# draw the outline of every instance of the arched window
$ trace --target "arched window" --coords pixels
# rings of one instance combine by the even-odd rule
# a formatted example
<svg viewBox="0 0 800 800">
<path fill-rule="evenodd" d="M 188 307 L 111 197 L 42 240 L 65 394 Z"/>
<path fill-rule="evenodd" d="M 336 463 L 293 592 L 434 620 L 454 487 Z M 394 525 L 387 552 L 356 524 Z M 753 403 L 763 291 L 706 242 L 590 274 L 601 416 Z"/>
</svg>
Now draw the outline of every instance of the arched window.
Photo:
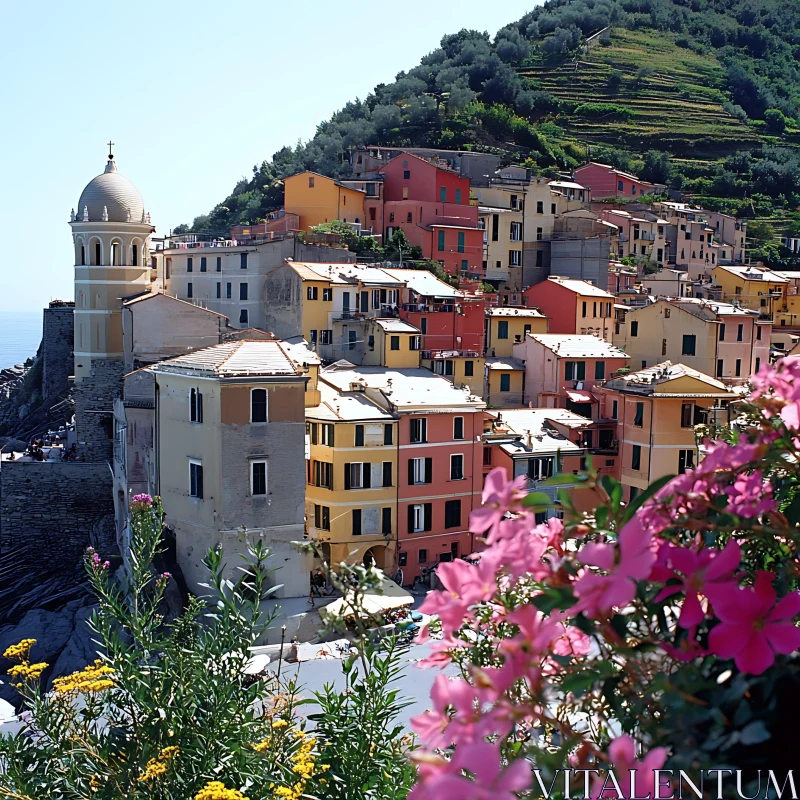
<svg viewBox="0 0 800 800">
<path fill-rule="evenodd" d="M 121 243 L 116 240 L 111 242 L 111 258 L 110 262 L 112 266 L 117 266 L 121 265 Z"/>
<path fill-rule="evenodd" d="M 131 265 L 135 266 L 139 266 L 138 253 L 138 245 L 134 243 L 131 246 Z"/>
<path fill-rule="evenodd" d="M 101 265 L 102 261 L 101 244 L 99 240 L 95 240 L 95 256 L 94 265 Z"/>
<path fill-rule="evenodd" d="M 86 250 L 84 245 L 82 244 L 80 248 L 80 264 L 85 266 L 86 262 Z"/>
<path fill-rule="evenodd" d="M 256 423 L 267 422 L 268 418 L 268 406 L 267 391 L 264 389 L 251 389 L 251 422 Z"/>
</svg>

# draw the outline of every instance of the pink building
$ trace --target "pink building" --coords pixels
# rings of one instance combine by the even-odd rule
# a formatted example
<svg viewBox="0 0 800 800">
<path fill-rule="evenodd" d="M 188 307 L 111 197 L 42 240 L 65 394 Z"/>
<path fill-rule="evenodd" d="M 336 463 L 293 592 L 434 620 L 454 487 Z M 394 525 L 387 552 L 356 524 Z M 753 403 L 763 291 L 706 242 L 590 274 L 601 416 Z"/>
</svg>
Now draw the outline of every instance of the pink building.
<svg viewBox="0 0 800 800">
<path fill-rule="evenodd" d="M 437 261 L 451 274 L 481 275 L 483 271 L 483 231 L 478 228 L 478 207 L 470 204 L 470 181 L 452 170 L 443 168 L 411 154 L 404 153 L 390 161 L 384 168 L 383 209 L 384 234 L 387 240 L 398 227 L 403 230 L 411 244 L 422 248 L 423 256 Z"/>
<path fill-rule="evenodd" d="M 592 199 L 597 200 L 609 197 L 628 197 L 637 198 L 647 194 L 651 194 L 662 190 L 665 186 L 644 181 L 634 176 L 616 169 L 612 166 L 595 162 L 591 162 L 575 170 L 575 180 L 590 190 Z"/>
<path fill-rule="evenodd" d="M 398 559 L 408 583 L 425 568 L 440 561 L 449 561 L 471 553 L 473 549 L 473 537 L 469 530 L 469 517 L 472 510 L 480 506 L 483 481 L 483 448 L 481 442 L 483 431 L 483 407 L 454 411 L 432 405 L 429 410 L 419 409 L 409 414 L 402 414 L 399 421 L 398 482 Z"/>
<path fill-rule="evenodd" d="M 523 342 L 513 345 L 513 356 L 524 362 L 526 369 L 524 388 L 524 404 L 532 403 L 535 408 L 566 408 L 587 418 L 593 418 L 592 405 L 597 403 L 597 399 L 591 391 L 595 384 L 605 380 L 622 367 L 628 366 L 629 357 L 623 350 L 596 336 L 586 335 L 528 334 Z"/>
</svg>

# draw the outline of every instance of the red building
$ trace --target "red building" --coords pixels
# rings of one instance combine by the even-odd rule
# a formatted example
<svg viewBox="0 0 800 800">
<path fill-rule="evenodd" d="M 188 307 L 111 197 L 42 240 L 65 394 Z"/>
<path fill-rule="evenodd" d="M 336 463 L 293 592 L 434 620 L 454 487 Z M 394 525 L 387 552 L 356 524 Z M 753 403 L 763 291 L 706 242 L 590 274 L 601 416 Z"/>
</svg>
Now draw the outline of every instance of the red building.
<svg viewBox="0 0 800 800">
<path fill-rule="evenodd" d="M 384 233 L 387 240 L 398 227 L 403 230 L 411 244 L 422 248 L 423 256 L 437 261 L 451 274 L 480 276 L 483 272 L 483 231 L 478 228 L 478 207 L 470 204 L 470 181 L 450 169 L 441 167 L 411 154 L 403 153 L 390 161 L 383 169 L 384 183 L 383 195 L 384 205 L 383 213 Z"/>
<path fill-rule="evenodd" d="M 635 176 L 618 170 L 612 166 L 595 162 L 591 162 L 575 170 L 575 180 L 590 190 L 592 199 L 597 200 L 609 197 L 629 197 L 636 198 L 664 190 L 664 186 L 660 184 L 654 184 L 640 179 Z"/>
<path fill-rule="evenodd" d="M 483 354 L 485 303 L 483 295 L 471 295 L 439 280 L 436 276 L 426 270 L 402 269 L 384 269 L 387 273 L 406 283 L 399 308 L 400 318 L 422 331 L 422 351 L 452 351 L 472 353 L 476 356 Z"/>
</svg>

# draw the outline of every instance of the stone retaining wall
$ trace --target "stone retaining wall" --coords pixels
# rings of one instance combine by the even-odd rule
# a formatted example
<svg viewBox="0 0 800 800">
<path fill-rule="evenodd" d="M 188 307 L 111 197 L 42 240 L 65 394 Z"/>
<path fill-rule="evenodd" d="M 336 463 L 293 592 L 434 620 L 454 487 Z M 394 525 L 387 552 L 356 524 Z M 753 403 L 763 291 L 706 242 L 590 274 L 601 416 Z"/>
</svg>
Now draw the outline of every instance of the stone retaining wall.
<svg viewBox="0 0 800 800">
<path fill-rule="evenodd" d="M 56 462 L 6 462 L 0 468 L 0 553 L 19 544 L 34 542 L 41 556 L 54 564 L 72 565 L 86 547 L 92 545 L 104 554 L 115 548 L 113 518 L 112 477 L 108 463 Z"/>
<path fill-rule="evenodd" d="M 73 347 L 74 335 L 74 308 L 70 306 L 52 306 L 43 310 L 43 335 L 41 347 L 43 362 L 42 394 L 45 399 L 66 395 L 68 388 L 68 378 L 74 371 Z"/>
</svg>

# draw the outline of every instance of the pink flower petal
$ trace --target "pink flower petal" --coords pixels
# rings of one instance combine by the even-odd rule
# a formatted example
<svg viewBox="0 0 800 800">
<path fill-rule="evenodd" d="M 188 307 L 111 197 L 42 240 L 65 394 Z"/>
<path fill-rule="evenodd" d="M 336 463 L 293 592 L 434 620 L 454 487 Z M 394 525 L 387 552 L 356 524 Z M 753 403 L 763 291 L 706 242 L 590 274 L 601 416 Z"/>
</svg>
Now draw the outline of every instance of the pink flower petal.
<svg viewBox="0 0 800 800">
<path fill-rule="evenodd" d="M 686 595 L 681 611 L 678 624 L 684 628 L 690 628 L 699 625 L 705 617 L 705 613 L 700 603 L 698 595 L 694 592 L 689 591 Z"/>
<path fill-rule="evenodd" d="M 765 627 L 763 632 L 774 651 L 783 654 L 791 654 L 800 648 L 800 629 L 789 621 L 769 622 Z"/>
<path fill-rule="evenodd" d="M 774 621 L 786 619 L 791 619 L 800 614 L 800 592 L 795 591 L 788 594 L 782 598 L 768 616 L 768 621 Z"/>
<path fill-rule="evenodd" d="M 726 659 L 734 657 L 746 644 L 752 632 L 752 625 L 736 625 L 723 622 L 715 627 L 710 631 L 708 639 L 710 651 L 721 658 Z"/>
<path fill-rule="evenodd" d="M 706 581 L 718 580 L 723 577 L 732 572 L 738 567 L 741 560 L 741 549 L 739 545 L 735 540 L 731 539 L 725 546 L 713 559 L 705 574 Z"/>
<path fill-rule="evenodd" d="M 753 632 L 748 640 L 735 657 L 736 666 L 742 672 L 755 675 L 759 675 L 766 671 L 774 663 L 775 657 L 774 652 L 770 646 L 763 632 Z"/>
</svg>

